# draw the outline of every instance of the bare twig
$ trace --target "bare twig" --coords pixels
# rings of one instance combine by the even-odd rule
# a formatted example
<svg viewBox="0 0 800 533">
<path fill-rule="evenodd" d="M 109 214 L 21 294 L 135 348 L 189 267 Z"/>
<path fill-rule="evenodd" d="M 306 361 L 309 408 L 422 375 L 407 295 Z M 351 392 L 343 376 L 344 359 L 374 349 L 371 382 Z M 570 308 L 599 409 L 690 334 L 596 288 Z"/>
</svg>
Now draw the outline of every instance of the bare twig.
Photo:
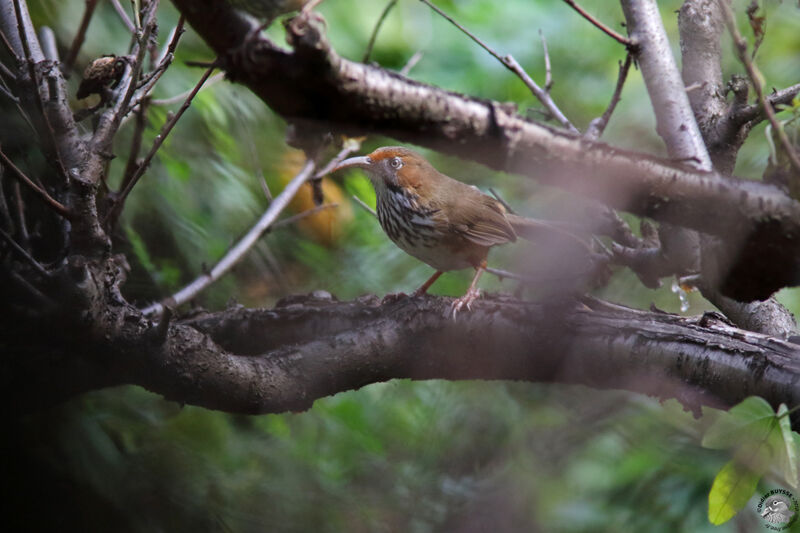
<svg viewBox="0 0 800 533">
<path fill-rule="evenodd" d="M 574 133 L 578 133 L 578 131 L 555 104 L 549 93 L 541 88 L 525 71 L 512 55 L 501 56 L 479 38 L 443 11 L 428 0 L 420 0 L 459 29 L 485 50 L 507 68 L 516 74 L 536 97 L 545 107 L 550 114 L 566 129 Z"/>
<path fill-rule="evenodd" d="M 340 164 L 350 154 L 360 149 L 361 141 L 356 138 L 347 138 L 344 142 L 341 150 L 320 170 L 315 174 L 314 178 L 321 178 L 332 172 L 334 168 Z"/>
<path fill-rule="evenodd" d="M 627 47 L 631 47 L 634 43 L 628 38 L 613 30 L 598 20 L 579 5 L 573 0 L 564 0 L 564 2 L 570 6 L 588 21 L 602 31 L 621 44 L 625 45 Z"/>
<path fill-rule="evenodd" d="M 140 35 L 137 29 L 137 34 L 138 49 L 131 69 L 130 80 L 123 97 L 119 104 L 115 110 L 115 119 L 119 125 L 120 120 L 129 110 L 128 106 L 132 99 L 137 88 L 138 80 L 144 64 L 144 60 L 147 50 L 147 43 L 151 35 L 155 28 L 155 14 L 158 3 L 158 0 L 151 0 L 148 10 L 145 16 L 144 28 Z M 138 14 L 137 16 L 137 27 L 138 29 Z"/>
<path fill-rule="evenodd" d="M 156 153 L 177 122 L 189 107 L 194 97 L 211 74 L 215 67 L 210 67 L 203 75 L 191 93 L 186 99 L 181 107 L 164 126 L 161 132 L 156 138 L 150 150 L 129 181 L 116 198 L 113 206 L 106 218 L 113 223 L 120 212 L 129 193 L 143 175 Z"/>
<path fill-rule="evenodd" d="M 147 122 L 147 112 L 149 101 L 145 98 L 135 113 L 135 126 L 131 141 L 131 144 L 126 165 L 120 185 L 120 189 L 125 189 L 137 170 L 140 163 L 138 159 Z"/>
<path fill-rule="evenodd" d="M 553 82 L 552 77 L 551 67 L 551 63 L 548 49 L 546 39 L 541 29 L 539 29 L 539 33 L 542 44 L 544 60 L 545 64 L 545 82 L 544 89 L 548 94 L 552 87 Z"/>
<path fill-rule="evenodd" d="M 761 75 L 751 56 L 747 54 L 747 43 L 739 31 L 731 8 L 725 0 L 718 0 L 724 16 L 726 24 L 734 42 L 734 46 L 738 57 L 746 69 L 749 78 L 756 92 L 759 104 L 778 137 L 795 171 L 800 172 L 800 157 L 794 148 L 776 116 L 775 111 L 765 97 L 761 81 Z"/>
<path fill-rule="evenodd" d="M 174 96 L 162 99 L 154 99 L 150 101 L 150 104 L 158 106 L 168 106 L 182 101 L 191 94 L 192 90 L 191 89 Z M 219 73 L 215 74 L 204 84 L 203 89 L 205 89 L 225 79 L 225 75 L 224 71 Z"/>
<path fill-rule="evenodd" d="M 513 209 L 511 205 L 506 202 L 493 188 L 489 188 L 489 190 L 494 197 L 502 204 L 509 213 L 516 214 L 515 210 Z"/>
<path fill-rule="evenodd" d="M 118 0 L 111 0 L 112 5 L 125 26 L 129 31 L 132 35 L 137 31 L 133 23 L 127 13 L 121 5 Z"/>
<path fill-rule="evenodd" d="M 399 72 L 402 76 L 407 76 L 411 69 L 420 61 L 424 54 L 423 51 L 419 50 L 413 54 Z"/>
<path fill-rule="evenodd" d="M 766 117 L 764 109 L 759 102 L 755 104 L 733 108 L 732 111 L 732 119 L 738 124 L 742 124 L 752 121 L 759 121 Z M 789 104 L 800 92 L 800 83 L 774 92 L 765 98 L 771 107 Z"/>
<path fill-rule="evenodd" d="M 317 206 L 286 218 L 278 221 L 271 225 L 270 230 L 290 225 L 298 221 L 314 215 L 321 211 L 333 208 L 337 208 L 340 204 L 336 203 L 330 203 Z"/>
<path fill-rule="evenodd" d="M 44 277 L 48 277 L 49 275 L 42 265 L 37 261 L 24 249 L 7 233 L 4 230 L 0 229 L 0 235 L 20 257 L 30 264 L 38 273 Z"/>
<path fill-rule="evenodd" d="M 184 32 L 185 17 L 181 16 L 176 26 L 172 31 L 170 40 L 159 58 L 153 71 L 146 76 L 138 85 L 139 88 L 143 88 L 144 95 L 148 93 L 170 65 L 171 64 L 179 41 Z"/>
<path fill-rule="evenodd" d="M 6 35 L 0 29 L 0 42 L 2 42 L 7 51 L 16 62 L 19 63 L 21 59 L 16 52 L 10 43 Z"/>
<path fill-rule="evenodd" d="M 613 94 L 609 104 L 602 116 L 596 119 L 592 120 L 584 135 L 588 139 L 596 140 L 602 135 L 617 105 L 621 98 L 621 93 L 627 77 L 632 61 L 632 55 L 628 53 L 624 62 L 620 66 L 617 83 Z"/>
<path fill-rule="evenodd" d="M 356 195 L 351 196 L 355 202 L 366 211 L 372 215 L 373 217 L 377 218 L 378 216 L 375 210 L 373 209 Z"/>
<path fill-rule="evenodd" d="M 240 241 L 235 244 L 208 272 L 202 274 L 192 282 L 164 301 L 150 305 L 142 311 L 146 315 L 160 315 L 165 306 L 176 307 L 194 298 L 203 290 L 219 279 L 238 263 L 258 241 L 261 237 L 273 224 L 280 213 L 284 210 L 300 188 L 313 174 L 315 167 L 313 159 L 308 159 L 300 172 L 285 187 L 255 224 Z"/>
<path fill-rule="evenodd" d="M 368 63 L 371 54 L 379 31 L 383 23 L 391 10 L 397 2 L 397 0 L 389 0 L 378 19 L 374 27 L 362 60 L 363 63 Z"/>
<path fill-rule="evenodd" d="M 5 167 L 9 169 L 11 173 L 17 180 L 25 185 L 50 207 L 56 212 L 62 216 L 69 219 L 71 215 L 70 211 L 62 204 L 50 196 L 47 191 L 40 187 L 35 183 L 10 160 L 4 152 L 0 148 L 0 159 Z"/>
<path fill-rule="evenodd" d="M 62 71 L 66 76 L 68 76 L 77 58 L 79 52 L 84 42 L 87 30 L 99 0 L 85 0 L 86 5 L 82 19 L 76 34 L 73 40 L 63 64 Z"/>
</svg>

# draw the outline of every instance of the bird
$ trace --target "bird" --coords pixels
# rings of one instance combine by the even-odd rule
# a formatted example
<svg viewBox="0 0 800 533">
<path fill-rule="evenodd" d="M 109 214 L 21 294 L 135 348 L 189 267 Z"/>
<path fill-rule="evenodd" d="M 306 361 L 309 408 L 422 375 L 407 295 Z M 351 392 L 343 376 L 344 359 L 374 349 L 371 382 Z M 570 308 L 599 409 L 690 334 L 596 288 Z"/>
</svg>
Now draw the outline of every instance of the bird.
<svg viewBox="0 0 800 533">
<path fill-rule="evenodd" d="M 487 267 L 488 251 L 494 246 L 516 241 L 518 235 L 533 240 L 543 230 L 565 231 L 553 223 L 523 217 L 509 212 L 501 202 L 481 192 L 475 187 L 456 180 L 438 171 L 419 153 L 400 146 L 387 146 L 375 150 L 368 155 L 348 158 L 337 165 L 333 171 L 356 168 L 366 172 L 375 190 L 377 218 L 383 230 L 394 243 L 407 253 L 434 268 L 436 272 L 412 294 L 415 298 L 424 294 L 443 272 L 473 268 L 476 272 L 466 293 L 452 303 L 453 318 L 463 308 L 469 309 L 480 294 L 476 284 Z"/>
<path fill-rule="evenodd" d="M 769 499 L 761 515 L 765 520 L 771 523 L 784 524 L 789 522 L 795 513 L 790 508 L 788 500 L 782 496 L 775 496 Z"/>
<path fill-rule="evenodd" d="M 86 67 L 76 95 L 78 99 L 84 99 L 93 94 L 100 94 L 102 103 L 106 101 L 110 98 L 110 90 L 114 88 L 120 81 L 125 71 L 125 68 L 128 63 L 128 58 L 124 56 L 119 57 L 110 53 L 94 60 Z"/>
</svg>

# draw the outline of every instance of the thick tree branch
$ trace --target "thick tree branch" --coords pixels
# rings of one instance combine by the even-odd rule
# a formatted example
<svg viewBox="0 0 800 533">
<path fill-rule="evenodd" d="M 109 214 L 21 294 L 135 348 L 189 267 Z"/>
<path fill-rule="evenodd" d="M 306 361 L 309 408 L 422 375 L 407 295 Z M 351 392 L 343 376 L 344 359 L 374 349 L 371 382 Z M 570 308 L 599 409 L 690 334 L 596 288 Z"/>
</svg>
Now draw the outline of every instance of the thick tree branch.
<svg viewBox="0 0 800 533">
<path fill-rule="evenodd" d="M 730 405 L 754 393 L 775 404 L 782 402 L 796 406 L 800 401 L 800 346 L 737 329 L 710 316 L 688 319 L 661 313 L 650 313 L 589 301 L 594 310 L 568 303 L 549 306 L 497 296 L 477 301 L 474 310 L 453 322 L 446 313 L 450 299 L 437 297 L 405 298 L 382 306 L 374 296 L 350 302 L 339 302 L 325 296 L 315 298 L 293 297 L 270 310 L 235 309 L 197 317 L 171 325 L 166 343 L 154 352 L 130 354 L 138 362 L 124 381 L 138 383 L 175 400 L 236 412 L 258 413 L 308 409 L 316 398 L 394 378 L 431 379 L 503 379 L 586 384 L 594 387 L 627 389 L 662 397 L 676 397 L 695 410 L 700 405 Z"/>
</svg>

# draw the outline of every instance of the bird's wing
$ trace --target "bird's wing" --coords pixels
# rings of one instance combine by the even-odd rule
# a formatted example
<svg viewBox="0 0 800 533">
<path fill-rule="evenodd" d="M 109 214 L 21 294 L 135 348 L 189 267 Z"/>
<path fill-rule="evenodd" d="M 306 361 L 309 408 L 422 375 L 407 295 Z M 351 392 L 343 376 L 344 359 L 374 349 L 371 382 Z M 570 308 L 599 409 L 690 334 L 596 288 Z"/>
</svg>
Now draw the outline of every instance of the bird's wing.
<svg viewBox="0 0 800 533">
<path fill-rule="evenodd" d="M 516 233 L 506 218 L 505 210 L 500 203 L 469 186 L 465 186 L 456 202 L 456 208 L 449 210 L 449 225 L 451 230 L 462 235 L 469 240 L 479 245 L 488 246 L 516 241 Z"/>
</svg>

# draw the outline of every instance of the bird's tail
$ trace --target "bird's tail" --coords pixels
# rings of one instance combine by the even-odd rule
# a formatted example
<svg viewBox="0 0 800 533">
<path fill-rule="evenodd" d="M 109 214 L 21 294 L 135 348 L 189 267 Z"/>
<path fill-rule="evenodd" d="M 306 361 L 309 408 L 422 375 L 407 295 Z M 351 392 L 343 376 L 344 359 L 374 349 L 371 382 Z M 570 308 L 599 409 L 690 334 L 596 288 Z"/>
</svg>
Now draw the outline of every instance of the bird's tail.
<svg viewBox="0 0 800 533">
<path fill-rule="evenodd" d="M 560 236 L 573 242 L 578 243 L 583 247 L 591 250 L 591 245 L 589 239 L 581 235 L 579 229 L 568 223 L 557 221 L 548 221 L 524 217 L 507 212 L 506 217 L 517 235 L 525 239 L 533 242 L 538 241 L 555 236 Z"/>
</svg>

